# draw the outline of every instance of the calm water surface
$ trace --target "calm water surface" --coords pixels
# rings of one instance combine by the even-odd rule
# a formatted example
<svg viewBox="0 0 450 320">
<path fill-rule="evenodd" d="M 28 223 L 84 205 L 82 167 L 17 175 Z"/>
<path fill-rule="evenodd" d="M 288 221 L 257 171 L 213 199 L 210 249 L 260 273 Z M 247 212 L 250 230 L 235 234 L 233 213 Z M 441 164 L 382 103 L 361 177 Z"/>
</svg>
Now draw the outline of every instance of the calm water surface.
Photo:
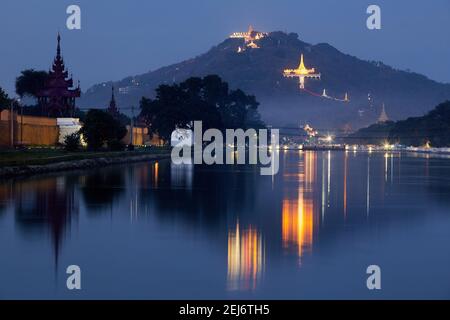
<svg viewBox="0 0 450 320">
<path fill-rule="evenodd" d="M 176 299 L 268 298 L 272 299 L 349 298 L 375 299 L 382 298 L 450 298 L 450 159 L 398 153 L 309 152 L 281 151 L 280 172 L 274 177 L 259 175 L 259 168 L 252 166 L 174 166 L 169 160 L 112 167 L 95 170 L 0 181 L 0 298 L 111 298 Z M 82 290 L 75 292 L 66 289 L 66 267 L 72 264 L 80 265 L 82 272 Z M 382 273 L 382 290 L 370 292 L 366 287 L 366 267 L 372 264 L 380 265 Z"/>
</svg>

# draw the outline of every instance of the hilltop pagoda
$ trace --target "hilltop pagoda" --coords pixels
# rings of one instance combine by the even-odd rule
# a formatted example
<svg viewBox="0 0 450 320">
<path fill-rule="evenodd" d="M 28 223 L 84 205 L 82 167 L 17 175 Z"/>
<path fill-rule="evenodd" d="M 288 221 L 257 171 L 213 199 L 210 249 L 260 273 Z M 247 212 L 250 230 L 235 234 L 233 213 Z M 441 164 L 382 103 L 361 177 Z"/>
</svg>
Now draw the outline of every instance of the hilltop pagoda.
<svg viewBox="0 0 450 320">
<path fill-rule="evenodd" d="M 68 76 L 68 72 L 65 68 L 64 62 L 61 55 L 60 42 L 61 38 L 58 32 L 57 41 L 57 52 L 43 89 L 38 92 L 37 96 L 39 105 L 43 115 L 54 117 L 72 117 L 75 109 L 75 99 L 81 96 L 80 83 L 78 81 L 78 87 L 74 88 L 72 78 Z"/>
<path fill-rule="evenodd" d="M 261 39 L 267 36 L 269 34 L 265 32 L 255 31 L 251 25 L 250 25 L 247 32 L 235 32 L 230 35 L 229 38 L 233 38 L 244 39 L 245 43 L 249 43 L 253 41 Z"/>
<path fill-rule="evenodd" d="M 259 47 L 257 43 L 254 42 L 258 40 L 259 40 L 269 35 L 265 32 L 255 31 L 251 25 L 250 25 L 247 32 L 235 32 L 230 35 L 229 38 L 239 39 L 243 39 L 245 44 L 244 47 L 238 47 L 238 53 L 239 53 L 244 51 L 246 47 L 253 49 L 258 49 Z"/>
</svg>

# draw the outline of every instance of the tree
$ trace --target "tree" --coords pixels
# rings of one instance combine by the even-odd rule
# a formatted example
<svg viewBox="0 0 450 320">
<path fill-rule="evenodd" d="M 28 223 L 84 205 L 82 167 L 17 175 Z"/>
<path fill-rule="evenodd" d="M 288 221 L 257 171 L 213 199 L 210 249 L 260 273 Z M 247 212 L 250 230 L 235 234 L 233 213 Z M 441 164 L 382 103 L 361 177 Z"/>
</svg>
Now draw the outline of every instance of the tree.
<svg viewBox="0 0 450 320">
<path fill-rule="evenodd" d="M 156 90 L 156 98 L 153 100 L 143 97 L 140 104 L 141 110 L 141 117 L 146 121 L 150 134 L 158 134 L 160 138 L 168 141 L 174 128 L 189 128 L 193 121 L 202 121 L 203 129 L 216 128 L 220 130 L 263 126 L 257 111 L 258 103 L 254 96 L 248 95 L 241 90 L 229 90 L 229 85 L 216 75 L 210 75 L 203 78 L 192 77 L 179 84 L 169 85 L 160 85 Z"/>
<path fill-rule="evenodd" d="M 8 96 L 6 92 L 0 87 L 0 110 L 2 110 L 8 108 L 9 108 L 11 101 Z"/>
<path fill-rule="evenodd" d="M 250 95 L 246 95 L 242 90 L 238 89 L 237 90 L 231 91 L 227 97 L 227 102 L 220 110 L 223 121 L 226 128 L 234 129 L 241 128 L 245 129 L 249 125 L 249 121 L 250 117 L 255 122 L 258 116 L 253 113 L 255 113 L 259 104 L 254 96 Z"/>
<path fill-rule="evenodd" d="M 434 147 L 446 147 L 450 146 L 450 100 L 442 103 L 422 117 L 411 117 L 405 120 L 395 122 L 391 121 L 372 125 L 368 127 L 359 130 L 345 139 L 346 142 L 351 143 L 382 144 L 387 140 L 391 143 L 397 143 L 409 146 L 422 146 L 429 144 Z"/>
<path fill-rule="evenodd" d="M 107 112 L 100 110 L 90 109 L 85 117 L 83 126 L 80 131 L 88 145 L 88 148 L 92 150 L 98 150 L 105 146 L 116 148 L 117 146 L 117 141 L 120 141 L 127 133 L 125 126 L 121 125 L 120 122 Z"/>
<path fill-rule="evenodd" d="M 36 97 L 39 91 L 43 89 L 46 81 L 48 77 L 48 73 L 44 71 L 36 71 L 33 69 L 29 69 L 22 71 L 20 76 L 16 78 L 16 81 L 15 85 L 16 89 L 16 93 L 21 97 L 28 96 L 32 97 Z"/>
<path fill-rule="evenodd" d="M 424 116 L 420 117 L 413 117 L 400 121 L 396 122 L 394 127 L 390 132 L 389 137 L 391 141 L 407 145 L 422 146 L 428 143 L 435 147 L 446 147 L 450 146 L 450 101 L 447 101 L 440 104 L 434 109 L 429 112 Z"/>
<path fill-rule="evenodd" d="M 74 132 L 74 133 L 67 135 L 64 139 L 64 146 L 65 150 L 71 152 L 78 151 L 81 147 L 80 133 L 78 132 Z"/>
<path fill-rule="evenodd" d="M 365 128 L 360 129 L 354 133 L 349 135 L 345 137 L 344 141 L 349 144 L 366 144 L 381 145 L 388 141 L 390 132 L 395 126 L 395 122 L 391 121 L 376 123 L 369 126 Z"/>
</svg>

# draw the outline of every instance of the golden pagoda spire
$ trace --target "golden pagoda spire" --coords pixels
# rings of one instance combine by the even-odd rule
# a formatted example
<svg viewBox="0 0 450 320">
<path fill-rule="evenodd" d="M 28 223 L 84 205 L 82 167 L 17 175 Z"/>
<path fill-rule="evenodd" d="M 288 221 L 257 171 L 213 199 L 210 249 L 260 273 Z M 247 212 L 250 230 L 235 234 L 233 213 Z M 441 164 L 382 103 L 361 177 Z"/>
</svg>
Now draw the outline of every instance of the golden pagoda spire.
<svg viewBox="0 0 450 320">
<path fill-rule="evenodd" d="M 302 53 L 301 55 L 300 64 L 298 69 L 302 70 L 306 69 L 304 63 L 304 57 Z"/>
<path fill-rule="evenodd" d="M 282 74 L 286 77 L 298 77 L 299 81 L 300 89 L 304 89 L 305 78 L 311 78 L 320 79 L 320 73 L 316 73 L 316 72 L 314 68 L 309 69 L 305 67 L 303 54 L 301 54 L 299 67 L 296 69 L 285 69 Z"/>
<path fill-rule="evenodd" d="M 313 68 L 309 69 L 305 67 L 303 54 L 301 54 L 300 63 L 298 68 L 296 69 L 286 69 L 285 68 L 284 73 L 291 73 L 299 75 L 307 75 L 315 73 L 315 69 Z"/>
</svg>

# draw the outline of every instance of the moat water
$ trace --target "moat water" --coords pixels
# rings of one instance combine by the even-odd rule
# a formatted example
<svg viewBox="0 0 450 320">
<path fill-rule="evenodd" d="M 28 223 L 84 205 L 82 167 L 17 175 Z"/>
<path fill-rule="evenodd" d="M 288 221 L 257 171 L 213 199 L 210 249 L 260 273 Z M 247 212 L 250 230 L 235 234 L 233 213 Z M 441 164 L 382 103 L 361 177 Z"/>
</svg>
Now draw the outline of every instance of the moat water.
<svg viewBox="0 0 450 320">
<path fill-rule="evenodd" d="M 42 299 L 50 298 L 73 299 L 225 299 L 229 298 L 310 299 L 450 298 L 450 159 L 419 154 L 347 152 L 339 151 L 281 151 L 279 174 L 272 176 L 261 176 L 256 166 L 238 166 L 174 165 L 168 160 L 0 181 L 0 299 Z M 68 290 L 66 286 L 66 267 L 77 264 L 81 269 L 81 290 Z M 366 267 L 377 264 L 381 269 L 381 290 L 368 290 Z"/>
</svg>

